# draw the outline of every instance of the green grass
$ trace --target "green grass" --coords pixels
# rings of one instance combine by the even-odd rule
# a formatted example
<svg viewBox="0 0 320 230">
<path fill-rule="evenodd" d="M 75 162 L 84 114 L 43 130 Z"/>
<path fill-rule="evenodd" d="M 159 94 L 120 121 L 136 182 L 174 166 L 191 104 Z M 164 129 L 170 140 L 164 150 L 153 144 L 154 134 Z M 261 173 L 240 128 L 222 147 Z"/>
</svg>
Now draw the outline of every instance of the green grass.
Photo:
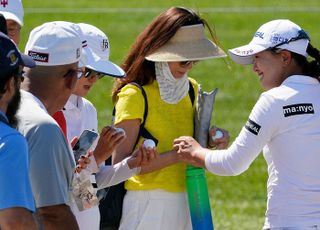
<svg viewBox="0 0 320 230">
<path fill-rule="evenodd" d="M 65 1 L 55 0 L 46 1 L 42 0 L 23 0 L 26 12 L 22 40 L 20 47 L 22 51 L 31 29 L 47 21 L 56 20 L 64 20 L 76 22 L 84 22 L 95 25 L 104 31 L 109 37 L 111 45 L 111 55 L 110 59 L 116 63 L 120 64 L 137 35 L 155 16 L 168 7 L 177 5 L 191 7 L 198 11 L 208 21 L 210 25 L 215 27 L 220 43 L 224 50 L 245 44 L 250 41 L 252 36 L 260 25 L 272 19 L 283 18 L 288 18 L 301 25 L 313 38 L 312 42 L 316 47 L 320 47 L 319 13 L 320 9 L 320 0 L 270 0 L 266 1 L 258 0 L 157 0 L 150 1 L 144 0 L 103 0 L 69 0 Z M 237 177 L 221 177 L 207 174 L 207 176 L 215 228 L 221 230 L 246 229 L 250 230 L 261 229 L 263 224 L 266 201 L 266 189 L 267 167 L 261 155 L 253 163 L 248 171 Z M 250 66 L 245 67 L 236 65 L 229 59 L 215 59 L 201 62 L 188 74 L 202 84 L 204 90 L 210 90 L 214 88 L 220 88 L 217 95 L 212 123 L 229 130 L 232 140 L 236 137 L 246 121 L 252 107 L 262 91 L 260 87 L 258 79 L 252 71 Z M 87 97 L 96 105 L 99 115 L 99 128 L 110 123 L 112 106 L 110 96 L 112 85 L 112 79 L 104 78 L 97 83 Z M 62 8 L 55 13 L 36 13 L 36 8 L 51 9 Z M 92 13 L 81 12 L 79 8 L 87 10 L 91 8 L 100 10 L 100 12 Z M 140 8 L 149 8 L 150 12 L 138 9 Z M 122 12 L 127 8 L 128 12 Z"/>
</svg>

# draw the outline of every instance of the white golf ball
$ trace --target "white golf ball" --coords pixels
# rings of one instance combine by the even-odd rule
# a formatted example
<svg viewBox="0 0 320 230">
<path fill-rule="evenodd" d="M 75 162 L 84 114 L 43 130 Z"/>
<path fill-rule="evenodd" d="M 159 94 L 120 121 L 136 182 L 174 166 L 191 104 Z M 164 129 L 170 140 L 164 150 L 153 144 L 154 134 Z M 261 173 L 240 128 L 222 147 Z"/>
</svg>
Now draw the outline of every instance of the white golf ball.
<svg viewBox="0 0 320 230">
<path fill-rule="evenodd" d="M 125 130 L 121 128 L 115 128 L 117 133 L 121 133 L 125 134 Z"/>
<path fill-rule="evenodd" d="M 155 142 L 151 139 L 146 139 L 145 141 L 144 139 L 143 145 L 144 147 L 149 148 L 154 148 L 155 146 Z"/>
<path fill-rule="evenodd" d="M 218 130 L 217 130 L 214 136 L 212 136 L 212 140 L 214 141 L 215 140 L 223 137 L 223 135 L 222 131 Z"/>
</svg>

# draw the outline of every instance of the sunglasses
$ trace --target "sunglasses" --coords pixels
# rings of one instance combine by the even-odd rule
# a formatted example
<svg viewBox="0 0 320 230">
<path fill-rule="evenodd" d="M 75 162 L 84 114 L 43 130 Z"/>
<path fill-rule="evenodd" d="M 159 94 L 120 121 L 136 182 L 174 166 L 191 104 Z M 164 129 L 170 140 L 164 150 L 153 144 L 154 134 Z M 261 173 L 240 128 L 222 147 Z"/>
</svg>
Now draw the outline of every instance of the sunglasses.
<svg viewBox="0 0 320 230">
<path fill-rule="evenodd" d="M 106 75 L 104 74 L 88 68 L 85 68 L 84 73 L 84 77 L 88 79 L 89 80 L 90 80 L 96 77 L 99 79 L 100 79 L 104 76 Z"/>
<path fill-rule="evenodd" d="M 199 62 L 197 61 L 180 61 L 179 64 L 181 67 L 186 67 L 190 65 L 190 64 L 195 65 Z"/>
<path fill-rule="evenodd" d="M 80 68 L 76 68 L 78 69 L 72 69 L 68 70 L 68 71 L 64 76 L 64 77 L 69 76 L 76 76 L 78 80 L 79 79 L 79 77 L 80 79 L 83 74 L 83 70 Z"/>
<path fill-rule="evenodd" d="M 289 44 L 291 42 L 299 40 L 306 39 L 310 41 L 310 38 L 307 33 L 303 30 L 299 30 L 298 33 L 299 34 L 295 37 L 291 38 L 276 45 L 272 47 L 270 47 L 270 49 L 274 49 L 280 46 L 285 44 Z"/>
</svg>

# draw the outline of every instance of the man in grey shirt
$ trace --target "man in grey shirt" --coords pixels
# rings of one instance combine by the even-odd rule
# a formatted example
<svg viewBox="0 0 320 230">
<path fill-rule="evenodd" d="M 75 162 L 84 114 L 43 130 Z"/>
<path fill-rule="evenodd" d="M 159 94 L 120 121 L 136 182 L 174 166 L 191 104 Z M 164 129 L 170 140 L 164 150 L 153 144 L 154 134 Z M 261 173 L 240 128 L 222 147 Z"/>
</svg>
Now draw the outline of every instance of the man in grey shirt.
<svg viewBox="0 0 320 230">
<path fill-rule="evenodd" d="M 82 47 L 81 40 L 76 32 L 77 27 L 66 22 L 50 22 L 37 27 L 31 31 L 26 47 L 25 52 L 35 60 L 38 67 L 26 70 L 26 78 L 22 85 L 22 99 L 20 109 L 18 113 L 19 123 L 18 129 L 26 138 L 28 142 L 30 158 L 30 174 L 31 184 L 37 210 L 37 218 L 38 224 L 46 229 L 78 229 L 77 223 L 69 207 L 70 203 L 73 176 L 75 165 L 73 154 L 61 130 L 51 115 L 63 108 L 73 90 L 79 75 L 78 63 Z"/>
</svg>

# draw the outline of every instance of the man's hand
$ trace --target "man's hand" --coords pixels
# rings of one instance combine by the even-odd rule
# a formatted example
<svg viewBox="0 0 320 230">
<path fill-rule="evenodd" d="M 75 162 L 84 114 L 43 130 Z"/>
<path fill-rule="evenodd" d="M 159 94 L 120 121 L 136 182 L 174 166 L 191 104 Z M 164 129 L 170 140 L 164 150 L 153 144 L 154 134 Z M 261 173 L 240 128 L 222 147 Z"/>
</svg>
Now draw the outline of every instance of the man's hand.
<svg viewBox="0 0 320 230">
<path fill-rule="evenodd" d="M 124 132 L 117 132 L 116 128 L 109 126 L 105 126 L 102 130 L 100 134 L 100 138 L 99 139 L 96 147 L 93 153 L 96 161 L 98 165 L 106 160 L 110 157 L 112 153 L 119 144 L 122 143 L 126 136 Z"/>
</svg>

